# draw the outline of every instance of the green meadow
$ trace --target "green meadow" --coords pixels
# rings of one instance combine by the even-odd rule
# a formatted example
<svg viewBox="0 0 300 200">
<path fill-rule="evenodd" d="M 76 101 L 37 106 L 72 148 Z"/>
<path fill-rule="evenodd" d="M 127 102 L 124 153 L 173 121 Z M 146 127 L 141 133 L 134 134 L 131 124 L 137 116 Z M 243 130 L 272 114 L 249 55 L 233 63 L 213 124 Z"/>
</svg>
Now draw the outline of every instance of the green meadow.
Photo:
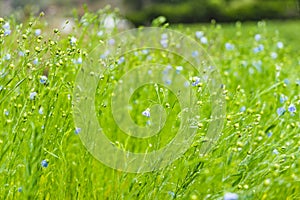
<svg viewBox="0 0 300 200">
<path fill-rule="evenodd" d="M 120 84 L 120 77 L 126 72 L 143 63 L 160 63 L 188 78 L 191 87 L 197 94 L 200 117 L 195 119 L 197 131 L 190 148 L 180 157 L 163 169 L 144 173 L 128 173 L 110 168 L 99 161 L 85 148 L 80 139 L 81 127 L 77 127 L 74 121 L 73 102 L 76 76 L 90 58 L 90 51 L 114 34 L 121 32 L 117 27 L 109 30 L 102 23 L 104 11 L 93 13 L 86 12 L 82 17 L 74 16 L 75 23 L 71 32 L 65 34 L 62 28 L 52 28 L 42 14 L 20 23 L 13 18 L 0 18 L 0 175 L 0 199 L 192 199 L 300 199 L 300 78 L 299 21 L 267 21 L 223 24 L 213 21 L 209 24 L 173 25 L 153 24 L 181 32 L 200 44 L 214 62 L 222 79 L 222 94 L 226 102 L 226 113 L 222 130 L 207 153 L 201 155 L 200 148 L 205 143 L 211 109 L 208 90 L 205 81 L 198 83 L 195 79 L 199 75 L 178 56 L 158 50 L 138 50 L 121 58 L 116 58 L 99 79 L 96 95 L 95 107 L 97 111 L 97 119 L 106 135 L 117 148 L 135 152 L 145 152 L 157 150 L 168 144 L 176 134 L 180 126 L 180 107 L 174 93 L 168 91 L 168 87 L 161 85 L 146 85 L 135 91 L 129 101 L 131 107 L 130 116 L 135 123 L 141 126 L 147 126 L 159 116 L 160 109 L 150 111 L 151 117 L 144 112 L 153 104 L 159 104 L 163 107 L 166 118 L 165 127 L 156 135 L 144 140 L 128 137 L 116 124 L 111 111 L 112 105 L 110 100 L 115 94 L 114 88 Z M 99 60 L 103 62 L 105 55 L 100 55 Z"/>
</svg>

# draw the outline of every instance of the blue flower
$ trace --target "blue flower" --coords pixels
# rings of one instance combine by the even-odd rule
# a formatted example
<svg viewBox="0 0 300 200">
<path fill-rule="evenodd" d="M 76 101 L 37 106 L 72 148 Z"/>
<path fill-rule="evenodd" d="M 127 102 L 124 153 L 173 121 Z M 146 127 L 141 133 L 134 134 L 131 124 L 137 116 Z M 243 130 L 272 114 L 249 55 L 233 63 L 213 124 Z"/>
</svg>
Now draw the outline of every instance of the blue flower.
<svg viewBox="0 0 300 200">
<path fill-rule="evenodd" d="M 4 32 L 4 36 L 7 36 L 11 34 L 11 30 L 9 29 L 5 29 Z"/>
<path fill-rule="evenodd" d="M 105 59 L 110 53 L 109 49 L 108 51 L 107 49 L 100 57 L 101 59 Z"/>
<path fill-rule="evenodd" d="M 41 29 L 36 29 L 35 31 L 35 35 L 38 36 L 41 34 Z"/>
<path fill-rule="evenodd" d="M 9 115 L 9 111 L 5 109 L 4 112 L 4 113 L 7 117 Z"/>
<path fill-rule="evenodd" d="M 281 116 L 285 113 L 285 108 L 283 107 L 281 107 L 277 109 L 277 113 L 280 117 Z"/>
<path fill-rule="evenodd" d="M 115 40 L 111 38 L 111 39 L 108 40 L 108 44 L 112 46 L 115 44 Z"/>
<path fill-rule="evenodd" d="M 234 50 L 235 46 L 234 45 L 230 43 L 226 43 L 225 46 L 226 49 L 229 50 Z"/>
<path fill-rule="evenodd" d="M 195 32 L 196 38 L 201 39 L 204 35 L 205 34 L 201 31 L 197 31 Z"/>
<path fill-rule="evenodd" d="M 279 153 L 277 149 L 274 149 L 273 152 L 273 154 L 278 155 Z"/>
<path fill-rule="evenodd" d="M 190 86 L 190 82 L 189 81 L 185 81 L 184 84 L 185 87 L 189 87 Z"/>
<path fill-rule="evenodd" d="M 193 77 L 192 80 L 192 86 L 197 86 L 200 82 L 200 78 L 198 77 Z"/>
<path fill-rule="evenodd" d="M 288 108 L 288 111 L 291 113 L 295 113 L 296 112 L 296 108 L 294 104 L 290 104 Z"/>
<path fill-rule="evenodd" d="M 259 46 L 254 48 L 253 51 L 254 53 L 258 53 L 264 50 L 264 45 L 260 44 Z"/>
<path fill-rule="evenodd" d="M 235 193 L 226 193 L 224 196 L 224 200 L 238 200 L 238 195 Z"/>
<path fill-rule="evenodd" d="M 290 81 L 286 78 L 285 80 L 284 78 L 284 83 L 287 85 L 289 85 Z"/>
<path fill-rule="evenodd" d="M 261 35 L 260 34 L 256 34 L 254 37 L 256 41 L 260 41 L 261 39 Z"/>
<path fill-rule="evenodd" d="M 192 52 L 192 57 L 197 57 L 199 54 L 200 53 L 196 50 Z"/>
<path fill-rule="evenodd" d="M 177 66 L 176 69 L 176 73 L 179 74 L 183 69 L 183 67 L 181 66 Z"/>
<path fill-rule="evenodd" d="M 18 55 L 22 57 L 26 54 L 22 51 L 19 51 L 18 54 Z"/>
<path fill-rule="evenodd" d="M 125 62 L 125 60 L 124 56 L 121 56 L 118 61 L 118 63 L 119 65 Z"/>
<path fill-rule="evenodd" d="M 36 99 L 34 98 L 37 96 L 37 92 L 31 92 L 30 95 L 30 100 Z"/>
<path fill-rule="evenodd" d="M 7 22 L 1 27 L 4 29 L 10 29 L 10 25 L 9 22 Z"/>
<path fill-rule="evenodd" d="M 268 135 L 266 136 L 271 137 L 273 133 L 271 131 L 266 134 Z"/>
<path fill-rule="evenodd" d="M 168 35 L 165 33 L 164 33 L 161 35 L 161 39 L 168 39 Z"/>
<path fill-rule="evenodd" d="M 42 167 L 47 168 L 48 166 L 48 162 L 46 160 L 42 160 L 41 165 Z"/>
<path fill-rule="evenodd" d="M 282 49 L 284 46 L 285 45 L 281 42 L 278 42 L 277 44 L 277 48 Z"/>
<path fill-rule="evenodd" d="M 168 193 L 173 199 L 175 197 L 175 193 L 172 191 L 168 191 Z"/>
<path fill-rule="evenodd" d="M 168 85 L 171 85 L 172 81 L 173 80 L 168 79 L 164 82 Z"/>
<path fill-rule="evenodd" d="M 81 132 L 81 128 L 77 127 L 75 129 L 75 134 L 79 134 Z"/>
<path fill-rule="evenodd" d="M 162 39 L 161 38 L 160 43 L 163 48 L 167 48 L 168 46 L 168 39 Z"/>
<path fill-rule="evenodd" d="M 77 40 L 73 35 L 70 39 L 70 43 L 72 46 L 76 44 Z"/>
<path fill-rule="evenodd" d="M 10 35 L 11 34 L 10 25 L 7 21 L 2 27 L 4 30 L 4 36 Z"/>
<path fill-rule="evenodd" d="M 47 76 L 44 76 L 44 75 L 40 77 L 40 83 L 42 84 L 46 84 L 47 80 L 48 80 Z"/>
<path fill-rule="evenodd" d="M 38 58 L 35 58 L 33 62 L 33 64 L 37 65 L 39 62 Z"/>
<path fill-rule="evenodd" d="M 18 193 L 19 191 L 21 193 L 23 190 L 22 186 L 21 188 L 20 186 L 18 189 Z"/>
<path fill-rule="evenodd" d="M 150 115 L 150 109 L 148 107 L 146 110 L 142 112 L 142 115 L 148 117 L 149 119 Z"/>
<path fill-rule="evenodd" d="M 288 97 L 282 94 L 280 96 L 280 103 L 282 103 L 282 104 L 289 99 L 288 98 Z"/>
<path fill-rule="evenodd" d="M 271 54 L 270 54 L 272 59 L 276 59 L 278 56 L 279 55 L 275 52 L 271 52 Z"/>
<path fill-rule="evenodd" d="M 244 112 L 246 109 L 245 105 L 244 107 L 243 105 L 240 109 L 240 112 Z"/>
<path fill-rule="evenodd" d="M 168 74 L 171 69 L 172 69 L 172 66 L 171 65 L 167 65 L 163 71 L 163 74 Z"/>
<path fill-rule="evenodd" d="M 202 44 L 207 44 L 208 43 L 208 39 L 207 38 L 203 36 L 203 38 L 202 36 L 200 40 Z"/>
</svg>

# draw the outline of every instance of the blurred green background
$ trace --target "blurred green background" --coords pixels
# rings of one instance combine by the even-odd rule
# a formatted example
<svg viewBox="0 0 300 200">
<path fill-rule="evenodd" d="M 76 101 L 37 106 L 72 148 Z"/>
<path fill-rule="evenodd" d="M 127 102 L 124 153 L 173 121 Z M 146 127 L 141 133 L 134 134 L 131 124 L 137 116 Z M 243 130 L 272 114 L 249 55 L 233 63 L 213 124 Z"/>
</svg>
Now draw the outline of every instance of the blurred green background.
<svg viewBox="0 0 300 200">
<path fill-rule="evenodd" d="M 66 17 L 72 14 L 72 10 L 76 9 L 80 14 L 83 13 L 83 4 L 87 5 L 88 9 L 94 11 L 102 8 L 109 4 L 111 7 L 119 9 L 121 14 L 137 25 L 147 25 L 155 18 L 162 15 L 166 17 L 168 22 L 173 23 L 189 23 L 208 22 L 215 18 L 218 22 L 243 21 L 269 19 L 291 19 L 300 18 L 300 0 L 38 0 L 1 0 L 0 5 L 0 15 L 5 16 L 13 14 L 20 19 L 24 19 L 31 13 L 38 13 L 42 10 L 50 18 Z"/>
</svg>

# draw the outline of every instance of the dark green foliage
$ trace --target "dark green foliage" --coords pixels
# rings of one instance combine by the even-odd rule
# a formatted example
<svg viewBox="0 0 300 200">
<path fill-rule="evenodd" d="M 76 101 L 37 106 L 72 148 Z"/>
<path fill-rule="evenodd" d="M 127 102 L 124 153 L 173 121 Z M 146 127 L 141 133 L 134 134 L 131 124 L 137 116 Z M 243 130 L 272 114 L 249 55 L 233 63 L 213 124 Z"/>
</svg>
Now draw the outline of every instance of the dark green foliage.
<svg viewBox="0 0 300 200">
<path fill-rule="evenodd" d="M 146 23 L 146 24 L 154 18 L 161 15 L 166 16 L 169 22 L 174 23 L 186 23 L 207 22 L 214 18 L 218 21 L 224 22 L 240 20 L 244 21 L 249 20 L 276 19 L 299 18 L 299 2 L 292 0 L 281 1 L 277 0 L 270 0 L 266 1 L 258 0 L 251 0 L 247 1 L 243 0 L 240 1 L 236 0 L 190 0 L 182 1 L 178 0 L 160 1 L 152 0 L 151 3 L 145 4 L 142 9 L 141 8 L 127 12 L 127 17 L 136 24 Z M 128 4 L 134 0 L 123 0 Z"/>
</svg>

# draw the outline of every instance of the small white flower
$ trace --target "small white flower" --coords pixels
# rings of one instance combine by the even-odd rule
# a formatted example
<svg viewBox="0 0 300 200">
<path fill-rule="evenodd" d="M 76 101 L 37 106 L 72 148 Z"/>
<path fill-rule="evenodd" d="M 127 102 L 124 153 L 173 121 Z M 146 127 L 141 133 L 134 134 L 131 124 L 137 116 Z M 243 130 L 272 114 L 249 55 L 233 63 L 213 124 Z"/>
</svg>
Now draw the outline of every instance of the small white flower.
<svg viewBox="0 0 300 200">
<path fill-rule="evenodd" d="M 44 108 L 40 107 L 38 112 L 39 112 L 40 115 L 43 115 L 43 109 Z"/>
<path fill-rule="evenodd" d="M 4 113 L 7 117 L 9 115 L 9 111 L 5 109 L 4 112 Z"/>
<path fill-rule="evenodd" d="M 11 55 L 9 53 L 5 55 L 4 59 L 6 60 L 10 60 L 11 59 Z"/>
<path fill-rule="evenodd" d="M 103 31 L 102 30 L 98 32 L 97 35 L 97 36 L 101 37 L 103 35 Z"/>
<path fill-rule="evenodd" d="M 78 64 L 82 64 L 82 59 L 83 58 L 79 57 L 76 62 Z"/>
<path fill-rule="evenodd" d="M 145 56 L 146 55 L 149 53 L 149 50 L 147 49 L 143 49 L 142 52 Z"/>
</svg>

